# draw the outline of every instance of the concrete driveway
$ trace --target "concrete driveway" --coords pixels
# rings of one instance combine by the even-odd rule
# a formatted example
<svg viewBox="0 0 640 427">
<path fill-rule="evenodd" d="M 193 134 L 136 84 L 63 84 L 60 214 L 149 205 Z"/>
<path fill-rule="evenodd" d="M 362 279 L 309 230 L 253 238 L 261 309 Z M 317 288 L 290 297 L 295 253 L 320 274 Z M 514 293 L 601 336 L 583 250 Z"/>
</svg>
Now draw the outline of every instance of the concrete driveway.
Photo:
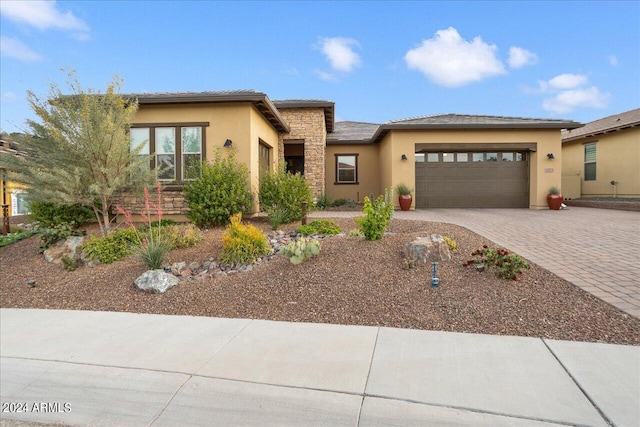
<svg viewBox="0 0 640 427">
<path fill-rule="evenodd" d="M 515 209 L 427 209 L 404 212 L 396 211 L 394 218 L 452 223 L 465 227 L 502 246 L 506 247 L 590 293 L 632 315 L 640 318 L 640 212 L 571 207 L 562 211 Z M 353 212 L 315 212 L 313 216 L 358 216 Z"/>
</svg>

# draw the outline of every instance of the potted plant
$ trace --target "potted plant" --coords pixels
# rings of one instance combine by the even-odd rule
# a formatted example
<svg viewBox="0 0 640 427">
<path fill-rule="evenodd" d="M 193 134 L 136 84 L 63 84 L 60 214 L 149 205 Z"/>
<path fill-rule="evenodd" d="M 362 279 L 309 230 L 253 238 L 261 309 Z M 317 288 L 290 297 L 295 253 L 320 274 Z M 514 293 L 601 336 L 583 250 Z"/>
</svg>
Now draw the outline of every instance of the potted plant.
<svg viewBox="0 0 640 427">
<path fill-rule="evenodd" d="M 402 211 L 407 211 L 410 209 L 412 202 L 412 191 L 413 191 L 410 187 L 403 183 L 399 183 L 397 186 L 397 191 L 399 195 L 399 203 Z"/>
<path fill-rule="evenodd" d="M 549 193 L 547 199 L 548 205 L 551 210 L 560 210 L 561 206 L 563 202 L 563 196 L 560 192 L 558 188 L 554 186 L 549 188 Z"/>
</svg>

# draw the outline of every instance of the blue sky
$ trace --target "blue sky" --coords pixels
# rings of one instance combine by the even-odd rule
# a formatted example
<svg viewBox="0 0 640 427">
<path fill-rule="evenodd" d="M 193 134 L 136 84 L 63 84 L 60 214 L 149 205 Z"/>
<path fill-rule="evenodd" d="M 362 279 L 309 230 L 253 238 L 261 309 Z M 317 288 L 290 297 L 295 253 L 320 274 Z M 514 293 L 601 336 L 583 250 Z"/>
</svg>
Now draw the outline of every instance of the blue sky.
<svg viewBox="0 0 640 427">
<path fill-rule="evenodd" d="M 640 2 L 587 1 L 497 2 L 280 2 L 66 1 L 48 2 L 0 0 L 0 127 L 9 133 L 24 128 L 24 119 L 33 117 L 26 101 L 27 89 L 45 97 L 51 81 L 65 87 L 66 74 L 61 69 L 74 69 L 83 87 L 103 90 L 115 74 L 123 78 L 125 93 L 253 89 L 264 92 L 272 99 L 327 99 L 335 102 L 337 119 L 380 123 L 403 118 L 442 113 L 478 114 L 562 118 L 585 122 L 640 107 Z"/>
</svg>

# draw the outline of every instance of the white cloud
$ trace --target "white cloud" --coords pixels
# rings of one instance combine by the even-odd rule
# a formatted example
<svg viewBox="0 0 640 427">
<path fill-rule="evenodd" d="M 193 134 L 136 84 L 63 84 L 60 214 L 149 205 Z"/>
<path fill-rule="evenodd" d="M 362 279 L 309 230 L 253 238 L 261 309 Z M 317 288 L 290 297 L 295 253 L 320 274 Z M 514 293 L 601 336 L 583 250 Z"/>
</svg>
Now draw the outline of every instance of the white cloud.
<svg viewBox="0 0 640 427">
<path fill-rule="evenodd" d="M 464 40 L 455 28 L 449 26 L 448 30 L 438 30 L 433 38 L 422 41 L 421 45 L 408 51 L 405 58 L 408 68 L 420 71 L 430 80 L 439 85 L 450 87 L 458 87 L 490 77 L 507 73 L 504 66 L 496 56 L 497 46 L 485 43 L 479 36 L 470 41 Z"/>
<path fill-rule="evenodd" d="M 611 55 L 608 57 L 610 65 L 615 66 L 619 65 L 618 64 L 618 60 L 616 56 L 615 55 Z"/>
<path fill-rule="evenodd" d="M 14 103 L 17 99 L 17 95 L 10 91 L 8 91 L 1 94 L 1 102 L 7 104 Z"/>
<path fill-rule="evenodd" d="M 17 39 L 3 36 L 0 39 L 0 53 L 4 56 L 20 60 L 26 62 L 32 62 L 39 61 L 43 59 L 41 55 L 34 51 Z"/>
<path fill-rule="evenodd" d="M 334 82 L 338 80 L 336 75 L 334 74 L 319 70 L 314 70 L 315 74 L 319 76 L 321 80 L 327 81 Z"/>
<path fill-rule="evenodd" d="M 361 63 L 359 55 L 352 48 L 361 46 L 356 39 L 337 37 L 331 38 L 320 38 L 320 49 L 326 57 L 334 70 L 344 72 L 350 72 Z"/>
<path fill-rule="evenodd" d="M 587 76 L 579 74 L 561 74 L 554 77 L 547 82 L 539 82 L 542 89 L 545 90 L 564 90 L 576 88 L 585 85 L 588 81 Z"/>
<path fill-rule="evenodd" d="M 518 47 L 512 46 L 509 50 L 509 54 L 508 63 L 511 68 L 521 68 L 526 65 L 532 65 L 538 63 L 538 58 L 536 54 L 529 51 L 525 49 Z"/>
<path fill-rule="evenodd" d="M 89 27 L 84 21 L 78 18 L 70 11 L 63 12 L 58 9 L 55 1 L 37 1 L 2 1 L 2 5 L 0 9 L 2 15 L 17 22 L 22 22 L 42 30 L 55 29 L 75 32 L 77 37 L 81 39 L 88 38 Z"/>
<path fill-rule="evenodd" d="M 595 86 L 589 84 L 587 76 L 578 74 L 560 74 L 547 81 L 540 81 L 538 82 L 543 92 L 555 94 L 551 97 L 544 100 L 542 106 L 545 110 L 555 113 L 562 114 L 571 112 L 577 108 L 605 108 L 612 96 L 608 93 L 603 93 Z"/>
</svg>

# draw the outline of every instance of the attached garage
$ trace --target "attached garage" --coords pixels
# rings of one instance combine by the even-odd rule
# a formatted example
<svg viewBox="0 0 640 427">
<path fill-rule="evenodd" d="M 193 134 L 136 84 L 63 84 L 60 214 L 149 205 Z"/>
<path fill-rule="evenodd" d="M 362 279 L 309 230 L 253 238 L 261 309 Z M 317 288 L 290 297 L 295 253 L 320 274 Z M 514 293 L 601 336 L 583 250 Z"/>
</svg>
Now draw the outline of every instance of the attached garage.
<svg viewBox="0 0 640 427">
<path fill-rule="evenodd" d="M 473 151 L 456 152 L 428 151 L 415 153 L 415 208 L 529 208 L 529 156 L 527 151 L 484 151 L 477 149 Z"/>
</svg>

